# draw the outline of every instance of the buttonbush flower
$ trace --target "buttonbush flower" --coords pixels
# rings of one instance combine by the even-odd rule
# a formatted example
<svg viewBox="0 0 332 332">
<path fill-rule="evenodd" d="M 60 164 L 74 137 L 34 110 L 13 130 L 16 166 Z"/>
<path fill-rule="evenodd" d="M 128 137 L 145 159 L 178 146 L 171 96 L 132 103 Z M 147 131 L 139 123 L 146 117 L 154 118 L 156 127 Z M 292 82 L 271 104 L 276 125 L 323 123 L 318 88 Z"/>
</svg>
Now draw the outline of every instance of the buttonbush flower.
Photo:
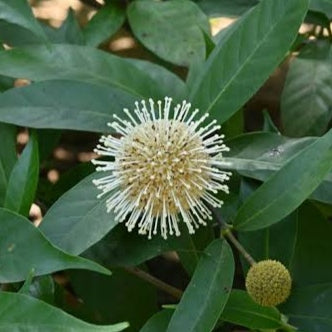
<svg viewBox="0 0 332 332">
<path fill-rule="evenodd" d="M 285 301 L 289 297 L 291 289 L 292 280 L 289 272 L 283 264 L 275 260 L 263 260 L 253 265 L 249 270 L 246 279 L 246 287 L 249 294 L 253 299 L 256 302 L 263 306 L 275 306 Z"/>
<path fill-rule="evenodd" d="M 160 231 L 162 237 L 166 239 L 168 234 L 180 236 L 179 221 L 183 221 L 191 234 L 201 225 L 206 225 L 206 221 L 211 218 L 210 206 L 215 207 L 220 207 L 223 201 L 215 196 L 220 191 L 228 193 L 228 187 L 223 183 L 229 179 L 230 173 L 217 168 L 224 163 L 220 157 L 222 153 L 229 150 L 223 143 L 224 136 L 217 133 L 220 127 L 215 120 L 204 126 L 208 113 L 197 119 L 198 108 L 191 112 L 191 104 L 184 101 L 172 108 L 172 98 L 165 97 L 164 101 L 155 102 L 151 99 L 135 103 L 135 110 L 131 113 L 128 109 L 124 109 L 126 120 L 114 115 L 114 122 L 107 124 L 120 135 L 116 137 L 111 135 L 101 137 L 100 143 L 95 150 L 98 155 L 112 158 L 112 160 L 93 160 L 97 171 L 106 172 L 106 176 L 92 181 L 101 191 L 98 197 L 107 196 L 106 202 L 107 212 L 113 211 L 117 222 L 124 222 L 130 232 L 137 226 L 139 234 L 148 234 L 149 239 Z"/>
</svg>

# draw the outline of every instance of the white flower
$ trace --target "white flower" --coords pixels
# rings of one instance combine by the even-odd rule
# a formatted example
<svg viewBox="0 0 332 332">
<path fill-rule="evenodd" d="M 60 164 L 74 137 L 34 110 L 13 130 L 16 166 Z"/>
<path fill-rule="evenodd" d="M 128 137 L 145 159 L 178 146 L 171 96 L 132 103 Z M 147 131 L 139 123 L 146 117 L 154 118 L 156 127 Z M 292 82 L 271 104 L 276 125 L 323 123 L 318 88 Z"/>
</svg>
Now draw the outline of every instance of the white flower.
<svg viewBox="0 0 332 332">
<path fill-rule="evenodd" d="M 114 114 L 115 121 L 109 124 L 121 137 L 107 136 L 102 136 L 95 152 L 102 156 L 113 157 L 114 161 L 93 160 L 97 171 L 107 172 L 107 176 L 93 180 L 94 184 L 102 191 L 97 197 L 108 195 L 106 202 L 107 212 L 113 211 L 117 222 L 124 222 L 130 232 L 137 226 L 140 234 L 148 234 L 149 238 L 160 230 L 162 237 L 166 239 L 168 234 L 180 236 L 179 225 L 181 215 L 190 233 L 194 233 L 196 228 L 200 225 L 206 225 L 206 219 L 212 219 L 209 206 L 220 207 L 223 202 L 214 196 L 220 190 L 228 193 L 228 187 L 223 183 L 229 179 L 230 173 L 220 170 L 216 166 L 224 164 L 220 158 L 222 152 L 230 150 L 223 144 L 223 136 L 215 132 L 220 129 L 215 120 L 204 126 L 200 127 L 209 115 L 207 114 L 195 121 L 198 109 L 190 113 L 191 104 L 184 101 L 171 110 L 172 98 L 165 97 L 164 102 L 160 101 L 156 103 L 150 98 L 148 103 L 141 101 L 141 106 L 137 101 L 133 114 L 127 109 L 123 109 L 127 117 L 125 121 Z M 218 160 L 214 157 L 218 154 Z"/>
</svg>

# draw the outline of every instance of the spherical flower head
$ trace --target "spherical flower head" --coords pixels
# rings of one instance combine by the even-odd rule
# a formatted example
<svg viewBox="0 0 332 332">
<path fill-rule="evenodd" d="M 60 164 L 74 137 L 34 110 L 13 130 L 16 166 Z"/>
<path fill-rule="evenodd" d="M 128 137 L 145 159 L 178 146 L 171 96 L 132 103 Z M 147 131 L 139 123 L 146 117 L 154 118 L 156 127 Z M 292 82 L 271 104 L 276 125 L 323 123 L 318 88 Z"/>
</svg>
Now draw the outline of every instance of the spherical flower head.
<svg viewBox="0 0 332 332">
<path fill-rule="evenodd" d="M 264 260 L 255 264 L 250 268 L 246 278 L 246 287 L 249 294 L 255 302 L 263 306 L 275 306 L 285 301 L 290 294 L 292 280 L 289 272 L 283 264 L 275 260 Z"/>
<path fill-rule="evenodd" d="M 180 235 L 179 225 L 180 219 L 185 223 L 190 233 L 194 233 L 195 229 L 202 225 L 206 225 L 206 221 L 211 218 L 210 206 L 219 208 L 223 202 L 215 196 L 220 191 L 228 193 L 228 187 L 223 183 L 229 179 L 230 173 L 221 170 L 217 167 L 225 166 L 221 158 L 222 152 L 230 150 L 223 144 L 224 136 L 217 133 L 220 128 L 215 121 L 203 126 L 208 114 L 196 119 L 198 109 L 191 112 L 191 105 L 185 101 L 172 108 L 172 99 L 167 97 L 162 101 L 154 102 L 153 100 L 136 102 L 134 112 L 124 109 L 126 120 L 114 115 L 115 121 L 108 124 L 118 135 L 102 136 L 95 152 L 100 155 L 109 157 L 115 160 L 93 160 L 97 171 L 107 172 L 107 176 L 94 180 L 94 184 L 101 190 L 99 197 L 106 195 L 106 206 L 108 212 L 113 211 L 117 222 L 124 222 L 130 232 L 137 226 L 139 234 L 148 234 L 149 239 L 160 231 L 162 237 L 166 239 L 168 235 Z"/>
</svg>

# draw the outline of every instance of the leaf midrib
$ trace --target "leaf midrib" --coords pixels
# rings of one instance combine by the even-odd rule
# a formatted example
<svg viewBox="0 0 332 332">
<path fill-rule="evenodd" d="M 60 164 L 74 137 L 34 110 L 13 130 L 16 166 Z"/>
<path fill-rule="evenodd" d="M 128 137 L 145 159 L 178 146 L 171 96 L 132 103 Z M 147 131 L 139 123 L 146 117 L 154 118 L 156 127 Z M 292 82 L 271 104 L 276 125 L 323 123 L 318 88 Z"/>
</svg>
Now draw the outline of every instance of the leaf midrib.
<svg viewBox="0 0 332 332">
<path fill-rule="evenodd" d="M 243 228 L 243 226 L 247 224 L 252 220 L 256 218 L 257 216 L 261 214 L 273 205 L 275 205 L 282 197 L 280 196 L 278 196 L 273 200 L 267 204 L 261 209 L 255 213 L 250 217 L 245 220 L 244 222 L 240 223 L 237 224 L 238 228 Z M 288 161 L 291 162 L 296 158 L 299 154 L 303 152 L 303 150 L 301 151 L 291 159 Z M 294 182 L 295 183 L 301 183 L 297 177 Z M 305 150 L 312 148 L 312 145 L 309 145 Z M 324 157 L 320 159 L 325 159 L 326 157 L 325 155 Z M 317 140 L 316 142 L 312 144 L 315 144 L 316 146 Z M 286 163 L 285 168 L 287 165 Z M 276 174 L 272 175 L 275 176 L 275 175 Z"/>
<path fill-rule="evenodd" d="M 251 61 L 256 52 L 265 42 L 276 27 L 278 25 L 279 25 L 282 20 L 278 21 L 274 24 L 269 25 L 270 28 L 264 37 L 265 38 L 262 38 L 260 42 L 258 42 L 256 47 L 254 48 L 252 52 L 242 64 L 229 80 L 228 82 L 217 95 L 209 106 L 206 111 L 208 113 L 215 105 L 220 97 L 229 86 L 231 85 L 238 75 L 243 69 L 247 64 L 247 63 Z M 283 19 L 285 15 L 281 15 Z M 284 14 L 284 10 L 283 13 Z"/>
</svg>

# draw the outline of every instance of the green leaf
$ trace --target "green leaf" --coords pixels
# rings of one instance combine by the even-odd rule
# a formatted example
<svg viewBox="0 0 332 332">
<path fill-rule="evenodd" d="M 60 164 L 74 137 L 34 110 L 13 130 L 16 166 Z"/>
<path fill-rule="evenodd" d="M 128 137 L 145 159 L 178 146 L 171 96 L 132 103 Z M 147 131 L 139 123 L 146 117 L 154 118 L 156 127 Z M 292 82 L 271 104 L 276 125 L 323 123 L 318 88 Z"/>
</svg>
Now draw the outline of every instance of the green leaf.
<svg viewBox="0 0 332 332">
<path fill-rule="evenodd" d="M 332 45 L 328 42 L 321 41 L 310 44 L 301 51 L 300 55 L 291 62 L 281 100 L 281 112 L 283 123 L 284 133 L 288 136 L 298 137 L 312 135 L 319 136 L 326 132 L 329 122 L 332 118 Z"/>
<path fill-rule="evenodd" d="M 5 76 L 0 76 L 0 93 L 5 91 L 13 87 L 14 83 L 14 79 L 13 78 L 9 78 Z M 1 26 L 0 28 L 1 30 Z"/>
<path fill-rule="evenodd" d="M 110 3 L 101 8 L 89 22 L 84 26 L 83 33 L 86 45 L 93 46 L 97 46 L 118 31 L 123 24 L 125 20 L 125 11 L 114 3 Z"/>
<path fill-rule="evenodd" d="M 80 82 L 62 81 L 46 81 L 32 84 L 28 86 L 17 89 L 12 89 L 0 95 L 0 102 L 2 106 L 0 114 L 0 121 L 11 123 L 24 127 L 41 128 L 68 129 L 97 132 L 105 132 L 110 131 L 107 125 L 113 118 L 113 113 L 123 117 L 123 108 L 134 108 L 135 97 L 117 88 Z"/>
<path fill-rule="evenodd" d="M 178 255 L 182 264 L 189 275 L 193 275 L 193 274 L 205 248 L 206 248 L 208 244 L 212 242 L 215 237 L 214 235 L 214 231 L 210 224 L 205 227 L 202 227 L 198 230 L 196 230 L 194 235 L 187 234 L 187 229 L 183 231 L 179 240 L 173 241 L 179 244 L 174 248 Z"/>
<path fill-rule="evenodd" d="M 46 34 L 51 43 L 56 44 L 58 43 L 63 44 L 76 44 L 80 45 L 84 44 L 84 37 L 78 22 L 75 16 L 74 10 L 70 8 L 68 11 L 67 17 L 59 28 L 54 28 L 45 24 L 43 27 Z"/>
<path fill-rule="evenodd" d="M 209 113 L 221 123 L 231 117 L 259 88 L 282 60 L 295 38 L 308 6 L 308 0 L 295 0 L 291 1 L 283 0 L 262 0 L 255 8 L 251 10 L 237 23 L 215 48 L 203 68 L 202 73 L 198 76 L 190 94 L 191 102 L 202 111 Z"/>
<path fill-rule="evenodd" d="M 266 227 L 279 221 L 294 210 L 315 190 L 332 168 L 332 130 L 298 153 L 278 171 L 267 180 L 242 206 L 239 211 L 234 222 L 237 229 L 243 231 L 255 230 Z"/>
<path fill-rule="evenodd" d="M 47 43 L 47 39 L 41 27 L 36 20 L 33 15 L 31 8 L 26 0 L 9 0 L 11 1 L 4 0 L 0 0 L 0 20 L 3 20 L 12 24 L 14 24 L 24 28 L 28 30 L 32 33 L 42 41 Z M 1 38 L 1 32 L 0 35 Z"/>
<path fill-rule="evenodd" d="M 53 280 L 52 276 L 46 275 L 47 276 L 42 276 L 34 278 L 34 279 L 29 287 L 28 291 L 28 295 L 43 301 L 47 303 L 52 304 L 55 302 L 55 291 L 56 285 Z"/>
<path fill-rule="evenodd" d="M 29 140 L 20 157 L 17 161 L 11 173 L 8 183 L 5 200 L 4 207 L 8 209 L 23 215 L 28 216 L 32 204 L 35 198 L 35 194 L 38 182 L 39 172 L 39 161 L 38 142 L 36 134 L 32 133 Z"/>
<path fill-rule="evenodd" d="M 234 324 L 239 325 L 252 329 L 279 329 L 282 325 L 281 316 L 277 309 L 272 307 L 263 307 L 258 304 L 252 300 L 250 296 L 245 291 L 239 290 L 232 290 L 228 301 L 222 314 L 221 319 L 225 321 L 230 322 Z"/>
<path fill-rule="evenodd" d="M 263 125 L 263 129 L 261 129 L 265 132 L 272 132 L 280 134 L 278 129 L 274 123 L 268 111 L 266 110 L 264 110 L 263 113 L 264 120 Z"/>
<path fill-rule="evenodd" d="M 112 276 L 105 276 L 87 271 L 70 271 L 70 281 L 75 293 L 82 301 L 85 315 L 87 312 L 93 322 L 98 322 L 104 324 L 114 323 L 118 321 L 129 321 L 130 327 L 127 332 L 138 331 L 150 316 L 157 311 L 157 306 L 156 289 L 148 283 L 120 269 L 112 269 Z M 141 302 L 144 298 L 144 304 Z"/>
<path fill-rule="evenodd" d="M 227 301 L 231 291 L 234 273 L 234 261 L 231 249 L 226 241 L 219 239 L 211 243 L 206 249 L 185 292 L 173 315 L 167 330 L 169 332 L 186 331 L 205 332 L 212 331 L 220 316 Z"/>
<path fill-rule="evenodd" d="M 173 310 L 165 309 L 161 311 L 152 316 L 141 329 L 140 332 L 162 332 L 167 330 L 167 327 L 172 316 L 173 312 Z"/>
<path fill-rule="evenodd" d="M 12 47 L 20 46 L 25 45 L 39 44 L 44 42 L 40 38 L 35 35 L 31 33 L 31 31 L 15 24 L 13 24 L 3 20 L 0 20 L 0 40 L 4 43 Z"/>
<path fill-rule="evenodd" d="M 210 229 L 202 227 L 197 230 L 192 236 L 188 233 L 187 229 L 183 229 L 180 237 L 169 237 L 166 242 L 161 236 L 155 236 L 150 240 L 147 241 L 146 237 L 133 232 L 129 233 L 124 224 L 119 224 L 101 240 L 84 253 L 84 256 L 101 264 L 107 266 L 135 266 L 163 253 L 169 251 L 177 251 L 182 260 L 186 259 L 185 266 L 191 275 L 203 252 L 202 247 L 210 237 Z"/>
<path fill-rule="evenodd" d="M 332 314 L 331 310 L 332 296 L 332 283 L 327 283 L 325 284 L 319 284 L 306 287 L 296 288 L 292 290 L 292 295 L 285 305 L 282 305 L 281 309 L 286 313 L 290 320 L 289 322 L 293 325 L 298 327 L 301 332 L 328 332 L 332 330 Z"/>
<path fill-rule="evenodd" d="M 210 16 L 214 17 L 218 17 L 223 16 L 230 17 L 239 16 L 243 14 L 252 7 L 259 2 L 256 0 L 199 0 L 197 4 L 204 12 Z"/>
<path fill-rule="evenodd" d="M 297 153 L 314 142 L 317 139 L 309 137 L 298 139 L 290 139 L 277 134 L 257 132 L 258 133 L 250 133 L 239 136 L 227 142 L 231 150 L 227 154 L 224 160 L 230 163 L 229 168 L 238 172 L 242 175 L 263 181 L 267 180 L 274 172 L 278 170 L 290 159 Z M 313 193 L 309 198 L 328 203 L 332 203 L 332 172 L 330 172 L 318 188 Z"/>
<path fill-rule="evenodd" d="M 75 255 L 81 253 L 100 240 L 104 236 L 117 224 L 112 213 L 107 213 L 105 202 L 107 198 L 97 199 L 98 190 L 92 182 L 94 178 L 100 177 L 99 173 L 95 172 L 84 179 L 62 196 L 49 210 L 45 216 L 41 225 L 40 229 L 49 240 L 58 247 L 65 251 Z"/>
<path fill-rule="evenodd" d="M 28 295 L 29 291 L 29 287 L 30 287 L 32 282 L 35 275 L 35 271 L 33 267 L 27 276 L 22 286 L 19 290 L 18 293 L 24 294 Z"/>
<path fill-rule="evenodd" d="M 85 82 L 115 87 L 137 98 L 163 98 L 164 96 L 171 95 L 175 98 L 185 93 L 185 85 L 176 75 L 159 66 L 148 62 L 121 58 L 102 51 L 87 46 L 54 44 L 46 46 L 41 45 L 18 48 L 0 52 L 0 74 L 6 75 L 12 77 L 24 77 L 36 81 L 61 79 Z"/>
<path fill-rule="evenodd" d="M 311 204 L 306 203 L 299 210 L 297 222 L 297 232 L 293 244 L 293 252 L 289 266 L 293 280 L 298 287 L 321 283 L 329 283 L 332 279 L 332 270 L 330 266 L 330 254 L 332 251 L 332 244 L 330 240 L 332 235 L 332 226 L 331 222 L 322 216 L 318 209 Z"/>
<path fill-rule="evenodd" d="M 332 19 L 332 8 L 331 4 L 332 4 L 331 0 L 310 0 L 310 4 L 309 9 L 315 11 L 323 13 L 330 19 Z"/>
<path fill-rule="evenodd" d="M 111 326 L 99 326 L 86 323 L 77 319 L 58 309 L 43 302 L 22 294 L 9 293 L 5 292 L 0 292 L 0 331 L 23 332 L 33 331 L 36 332 L 42 332 L 46 331 L 53 332 L 60 332 L 65 330 L 69 332 L 79 331 L 90 332 L 96 332 L 100 331 L 115 332 L 124 330 L 129 325 L 126 323 L 121 323 Z"/>
<path fill-rule="evenodd" d="M 0 158 L 0 206 L 2 206 L 5 198 L 8 182 L 12 170 L 15 164 L 17 159 L 16 154 L 16 127 L 6 124 L 0 123 L 0 137 L 1 141 Z"/>
<path fill-rule="evenodd" d="M 164 60 L 183 66 L 188 66 L 192 63 L 201 60 L 205 59 L 205 41 L 203 31 L 209 32 L 209 24 L 207 18 L 193 2 L 189 1 L 185 1 L 173 0 L 165 2 L 159 2 L 146 0 L 132 2 L 129 6 L 127 12 L 129 22 L 135 36 L 149 49 Z"/>
<path fill-rule="evenodd" d="M 51 273 L 57 271 L 71 268 L 76 269 L 88 269 L 109 275 L 109 271 L 95 263 L 82 258 L 69 255 L 55 247 L 49 242 L 45 238 L 35 226 L 28 220 L 10 211 L 0 208 L 0 222 L 1 226 L 0 241 L 0 252 L 2 253 L 0 257 L 0 283 L 10 283 L 24 280 L 33 268 L 35 271 L 35 275 L 42 275 Z"/>
<path fill-rule="evenodd" d="M 242 232 L 238 234 L 241 244 L 249 251 L 253 258 L 257 261 L 268 259 L 274 259 L 278 260 L 288 268 L 292 259 L 293 259 L 295 247 L 298 235 L 298 211 L 294 211 L 294 212 L 282 220 L 282 221 L 267 228 L 253 232 Z M 246 261 L 241 261 L 246 273 L 249 267 Z M 283 241 L 280 241 L 280 234 L 282 234 Z"/>
</svg>

